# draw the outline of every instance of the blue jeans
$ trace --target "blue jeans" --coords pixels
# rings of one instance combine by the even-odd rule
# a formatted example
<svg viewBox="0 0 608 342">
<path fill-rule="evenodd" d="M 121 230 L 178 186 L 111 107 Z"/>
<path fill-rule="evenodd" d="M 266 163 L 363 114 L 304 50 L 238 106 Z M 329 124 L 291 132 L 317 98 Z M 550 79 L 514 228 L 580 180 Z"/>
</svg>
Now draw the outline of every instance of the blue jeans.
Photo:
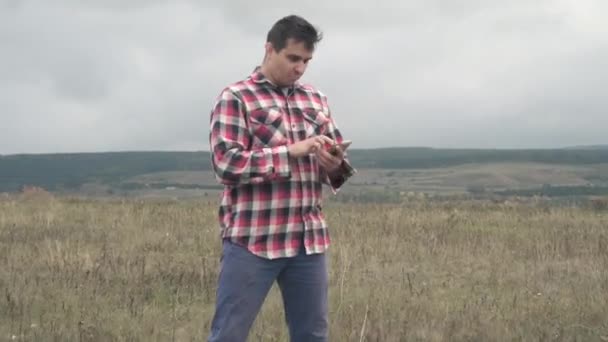
<svg viewBox="0 0 608 342">
<path fill-rule="evenodd" d="M 291 342 L 300 342 L 327 341 L 328 335 L 327 300 L 328 278 L 325 254 L 306 255 L 303 246 L 298 255 L 292 258 L 283 258 L 271 260 L 258 257 L 239 245 L 224 241 L 216 300 L 216 310 L 212 321 L 211 330 L 208 341 L 213 342 L 245 342 L 251 327 L 273 283 L 277 280 L 282 296 Z"/>
</svg>

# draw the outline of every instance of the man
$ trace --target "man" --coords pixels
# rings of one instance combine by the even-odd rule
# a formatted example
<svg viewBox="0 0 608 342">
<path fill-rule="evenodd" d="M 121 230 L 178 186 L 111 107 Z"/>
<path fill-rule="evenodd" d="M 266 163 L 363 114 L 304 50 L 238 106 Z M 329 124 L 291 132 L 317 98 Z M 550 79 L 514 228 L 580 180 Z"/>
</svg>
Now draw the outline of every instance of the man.
<svg viewBox="0 0 608 342">
<path fill-rule="evenodd" d="M 291 341 L 326 341 L 328 333 L 327 312 L 328 277 L 325 253 L 330 241 L 321 203 L 323 182 L 330 186 L 334 194 L 355 171 L 339 147 L 332 154 L 326 149 L 344 140 L 331 115 L 325 95 L 311 87 L 297 82 L 305 71 L 321 36 L 311 24 L 301 17 L 292 15 L 278 20 L 268 32 L 263 62 L 249 77 L 225 88 L 218 97 L 210 118 L 210 144 L 212 152 L 212 164 L 218 180 L 224 185 L 219 214 L 223 247 L 216 302 L 209 341 L 244 341 L 275 279 L 281 291 Z"/>
</svg>

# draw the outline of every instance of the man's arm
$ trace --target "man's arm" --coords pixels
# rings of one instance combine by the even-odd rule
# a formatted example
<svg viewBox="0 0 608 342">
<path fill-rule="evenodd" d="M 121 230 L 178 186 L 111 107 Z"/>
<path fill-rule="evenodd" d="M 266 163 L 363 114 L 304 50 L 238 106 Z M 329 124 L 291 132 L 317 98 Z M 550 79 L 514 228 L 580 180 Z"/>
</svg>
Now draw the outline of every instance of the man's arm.
<svg viewBox="0 0 608 342">
<path fill-rule="evenodd" d="M 280 146 L 249 150 L 252 137 L 249 132 L 242 102 L 231 90 L 225 89 L 219 97 L 212 111 L 210 121 L 210 144 L 212 164 L 216 177 L 220 183 L 227 185 L 250 184 L 260 183 L 283 178 L 288 180 L 291 176 L 287 146 Z"/>
<path fill-rule="evenodd" d="M 335 168 L 330 170 L 326 170 L 322 167 L 320 176 L 322 181 L 331 187 L 333 193 L 335 194 L 346 181 L 357 172 L 353 167 L 348 159 L 346 151 L 338 151 L 337 159 L 341 159 L 336 162 L 340 164 Z M 328 116 L 329 120 L 326 127 L 325 134 L 338 144 L 342 143 L 344 139 L 332 115 Z M 322 96 L 323 105 L 327 108 L 327 112 L 330 113 L 329 107 L 327 103 L 327 97 Z M 326 160 L 329 158 L 326 154 Z"/>
<path fill-rule="evenodd" d="M 330 186 L 333 193 L 336 194 L 337 192 L 347 180 L 357 172 L 352 166 L 347 158 L 345 153 L 340 150 L 336 156 L 332 156 L 326 151 L 321 151 L 317 154 L 321 164 L 320 174 L 320 178 L 322 182 Z M 323 167 L 323 164 L 328 165 L 328 167 Z M 331 169 L 329 165 L 333 166 Z"/>
</svg>

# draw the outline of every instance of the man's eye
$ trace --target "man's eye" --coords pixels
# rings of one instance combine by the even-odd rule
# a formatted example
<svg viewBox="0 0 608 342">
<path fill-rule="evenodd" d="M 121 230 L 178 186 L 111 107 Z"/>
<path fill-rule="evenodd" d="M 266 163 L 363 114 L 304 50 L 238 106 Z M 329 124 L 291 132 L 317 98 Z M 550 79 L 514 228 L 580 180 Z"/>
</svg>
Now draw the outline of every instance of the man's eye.
<svg viewBox="0 0 608 342">
<path fill-rule="evenodd" d="M 299 61 L 299 58 L 294 56 L 290 56 L 289 59 L 291 62 L 295 62 Z"/>
</svg>

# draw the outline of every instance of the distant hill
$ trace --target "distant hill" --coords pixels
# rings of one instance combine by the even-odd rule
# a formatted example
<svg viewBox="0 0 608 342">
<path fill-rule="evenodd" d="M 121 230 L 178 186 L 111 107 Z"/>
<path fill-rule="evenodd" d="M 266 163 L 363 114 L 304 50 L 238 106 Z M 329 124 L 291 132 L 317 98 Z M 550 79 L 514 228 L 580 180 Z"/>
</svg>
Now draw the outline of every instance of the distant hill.
<svg viewBox="0 0 608 342">
<path fill-rule="evenodd" d="M 608 149 L 608 144 L 603 144 L 605 145 L 587 145 L 573 146 L 565 147 L 565 149 L 585 150 L 597 150 Z"/>
<path fill-rule="evenodd" d="M 417 148 L 389 148 L 354 150 L 349 153 L 351 159 L 358 167 L 375 168 L 429 168 L 446 167 L 474 163 L 519 162 L 577 165 L 603 163 L 608 162 L 608 149 L 497 149 L 440 149 L 419 147 Z"/>
<path fill-rule="evenodd" d="M 87 182 L 116 183 L 133 176 L 146 173 L 176 170 L 210 170 L 209 152 L 110 152 L 106 153 L 43 154 L 28 154 L 0 156 L 0 191 L 16 192 L 24 185 L 37 185 L 49 190 L 74 189 Z"/>
<path fill-rule="evenodd" d="M 114 185 L 127 181 L 135 176 L 160 172 L 183 171 L 207 171 L 211 169 L 209 152 L 111 152 L 107 153 L 41 154 L 28 154 L 0 156 L 0 192 L 8 192 L 19 191 L 23 185 L 36 185 L 52 191 L 66 189 L 77 189 L 85 183 L 96 183 Z M 608 163 L 608 148 L 583 148 L 507 150 L 493 149 L 440 149 L 419 147 L 407 148 L 349 149 L 349 158 L 357 169 L 424 169 L 449 167 L 466 164 L 509 163 L 540 163 L 566 165 L 580 165 Z"/>
</svg>

